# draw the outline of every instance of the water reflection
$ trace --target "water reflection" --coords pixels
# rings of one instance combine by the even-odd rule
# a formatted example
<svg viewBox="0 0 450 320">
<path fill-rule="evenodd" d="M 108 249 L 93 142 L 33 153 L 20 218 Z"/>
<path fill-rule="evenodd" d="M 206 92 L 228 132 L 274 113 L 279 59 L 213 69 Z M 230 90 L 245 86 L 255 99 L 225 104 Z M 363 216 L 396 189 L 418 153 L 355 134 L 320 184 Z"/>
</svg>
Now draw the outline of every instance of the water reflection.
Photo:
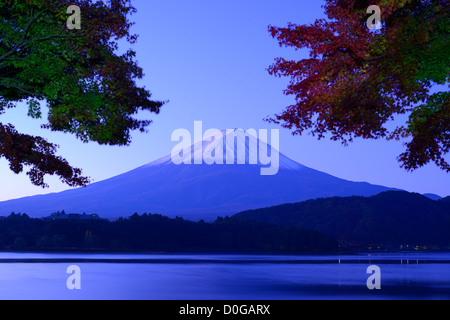
<svg viewBox="0 0 450 320">
<path fill-rule="evenodd" d="M 368 254 L 344 256 L 310 255 L 306 256 L 216 255 L 160 255 L 98 254 L 94 255 L 76 254 L 22 254 L 0 253 L 0 299 L 140 299 L 163 300 L 266 300 L 329 299 L 450 299 L 450 253 L 423 254 Z M 79 265 L 81 272 L 82 290 L 68 290 L 66 286 L 67 274 L 67 267 L 73 264 Z M 367 268 L 371 265 L 378 265 L 381 271 L 381 290 L 368 290 L 366 283 L 368 279 Z"/>
</svg>

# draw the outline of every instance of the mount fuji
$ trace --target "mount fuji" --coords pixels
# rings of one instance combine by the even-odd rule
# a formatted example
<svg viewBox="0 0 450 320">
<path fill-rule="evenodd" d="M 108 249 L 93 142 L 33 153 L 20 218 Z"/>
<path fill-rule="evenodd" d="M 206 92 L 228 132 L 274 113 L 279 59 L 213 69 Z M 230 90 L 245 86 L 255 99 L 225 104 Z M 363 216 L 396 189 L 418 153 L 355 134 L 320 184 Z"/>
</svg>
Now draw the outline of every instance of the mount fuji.
<svg viewBox="0 0 450 320">
<path fill-rule="evenodd" d="M 337 196 L 371 196 L 384 191 L 395 189 L 363 182 L 347 181 L 307 167 L 290 159 L 261 139 L 242 130 L 217 131 L 213 137 L 204 139 L 184 148 L 181 153 L 174 153 L 126 173 L 84 187 L 51 194 L 35 196 L 0 202 L 0 215 L 8 215 L 12 212 L 21 212 L 33 217 L 44 217 L 54 212 L 63 210 L 68 213 L 98 213 L 101 217 L 110 219 L 129 216 L 135 212 L 159 213 L 171 217 L 179 216 L 187 219 L 212 221 L 219 216 L 232 215 L 241 211 L 319 198 Z M 261 155 L 261 150 L 271 150 L 271 157 L 277 161 L 277 173 L 272 175 L 261 175 L 261 168 L 268 166 L 260 161 L 253 162 L 248 159 L 255 159 L 255 152 Z M 174 154 L 184 162 L 178 164 L 174 163 Z M 222 156 L 224 161 L 218 161 Z"/>
</svg>

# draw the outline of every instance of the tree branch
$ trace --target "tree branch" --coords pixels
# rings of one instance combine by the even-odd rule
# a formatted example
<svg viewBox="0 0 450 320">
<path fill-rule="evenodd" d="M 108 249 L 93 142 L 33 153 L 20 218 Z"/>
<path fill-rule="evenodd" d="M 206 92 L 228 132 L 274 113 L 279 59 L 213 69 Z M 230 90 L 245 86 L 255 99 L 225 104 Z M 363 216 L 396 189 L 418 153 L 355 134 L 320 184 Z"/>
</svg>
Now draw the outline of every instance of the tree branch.
<svg viewBox="0 0 450 320">
<path fill-rule="evenodd" d="M 1 56 L 0 57 L 0 61 L 4 60 L 10 56 L 15 54 L 19 50 L 23 48 L 32 41 L 26 41 L 27 37 L 27 36 L 32 25 L 39 17 L 41 15 L 45 12 L 44 11 L 40 11 L 35 15 L 30 14 L 33 16 L 31 18 L 25 26 L 23 30 L 23 33 L 21 38 L 16 45 L 15 45 L 7 52 Z M 31 8 L 31 13 L 34 11 Z"/>
<path fill-rule="evenodd" d="M 0 86 L 17 89 L 18 90 L 27 94 L 31 96 L 36 96 L 36 93 L 29 91 L 24 88 L 23 87 L 8 83 L 1 83 L 0 81 Z M 19 81 L 15 79 L 7 78 L 0 77 L 0 80 L 6 80 L 8 81 L 13 80 L 19 83 Z"/>
</svg>

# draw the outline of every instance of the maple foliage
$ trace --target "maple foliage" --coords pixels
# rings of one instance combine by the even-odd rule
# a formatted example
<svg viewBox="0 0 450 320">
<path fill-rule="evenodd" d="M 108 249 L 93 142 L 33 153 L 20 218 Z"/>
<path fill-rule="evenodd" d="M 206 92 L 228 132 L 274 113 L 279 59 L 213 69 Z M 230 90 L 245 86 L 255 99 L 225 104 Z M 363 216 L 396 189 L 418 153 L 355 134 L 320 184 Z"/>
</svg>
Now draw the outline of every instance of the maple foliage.
<svg viewBox="0 0 450 320">
<path fill-rule="evenodd" d="M 321 139 L 328 135 L 334 140 L 339 140 L 346 144 L 355 138 L 376 139 L 405 139 L 406 151 L 399 156 L 400 165 L 407 170 L 414 170 L 432 161 L 442 169 L 450 173 L 450 166 L 444 159 L 450 148 L 450 93 L 446 91 L 432 93 L 432 87 L 437 84 L 447 85 L 450 78 L 450 25 L 448 0 L 380 0 L 378 4 L 381 10 L 382 28 L 378 30 L 369 30 L 366 23 L 370 15 L 366 10 L 374 1 L 338 0 L 327 0 L 323 7 L 328 19 L 319 19 L 308 25 L 297 25 L 290 22 L 287 27 L 269 26 L 269 31 L 281 46 L 291 47 L 297 50 L 304 49 L 309 50 L 309 58 L 297 61 L 277 58 L 274 64 L 268 68 L 270 74 L 281 77 L 290 77 L 290 82 L 284 93 L 295 97 L 295 104 L 289 106 L 281 113 L 265 120 L 290 128 L 294 135 L 307 132 Z M 408 121 L 399 124 L 398 115 L 407 115 Z M 398 124 L 395 128 L 389 129 L 392 123 Z"/>
<path fill-rule="evenodd" d="M 48 108 L 48 121 L 41 126 L 46 129 L 73 134 L 83 142 L 93 141 L 106 145 L 128 145 L 131 141 L 131 130 L 145 131 L 151 120 L 137 120 L 133 115 L 143 110 L 158 114 L 164 102 L 150 100 L 152 94 L 145 88 L 136 85 L 136 80 L 143 78 L 143 71 L 134 59 L 136 54 L 132 49 L 118 55 L 119 41 L 125 40 L 132 45 L 138 37 L 130 33 L 131 23 L 128 17 L 136 11 L 129 0 L 90 1 L 86 0 L 8 0 L 0 2 L 0 116 L 6 109 L 16 107 L 18 102 L 27 102 L 29 117 L 42 119 L 42 104 Z M 9 161 L 11 170 L 16 173 L 22 172 L 25 165 L 31 167 L 28 174 L 33 184 L 45 187 L 44 176 L 57 174 L 69 186 L 85 186 L 90 180 L 81 175 L 81 170 L 70 166 L 64 158 L 56 155 L 57 146 L 41 138 L 19 133 L 11 124 L 0 124 L 0 157 L 4 157 Z M 68 17 L 67 8 L 72 5 L 78 6 L 81 11 L 81 29 L 70 30 L 67 26 Z"/>
</svg>

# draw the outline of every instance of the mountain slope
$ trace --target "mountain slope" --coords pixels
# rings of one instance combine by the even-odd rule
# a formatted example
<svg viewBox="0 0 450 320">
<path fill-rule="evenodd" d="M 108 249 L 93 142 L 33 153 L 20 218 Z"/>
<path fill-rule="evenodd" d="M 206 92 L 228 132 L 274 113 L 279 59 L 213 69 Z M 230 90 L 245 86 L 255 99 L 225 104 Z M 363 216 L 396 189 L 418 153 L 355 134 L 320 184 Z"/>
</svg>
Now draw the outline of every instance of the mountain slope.
<svg viewBox="0 0 450 320">
<path fill-rule="evenodd" d="M 236 214 L 232 218 L 240 220 L 251 220 L 288 226 L 297 226 L 318 231 L 348 243 L 355 243 L 363 245 L 377 245 L 398 247 L 401 245 L 420 246 L 424 245 L 445 247 L 450 246 L 450 203 L 443 201 L 435 201 L 421 195 L 407 192 L 389 191 L 370 197 L 336 197 L 313 200 L 247 211 Z"/>
<path fill-rule="evenodd" d="M 443 198 L 439 201 L 446 202 L 450 202 L 450 196 Z"/>
<path fill-rule="evenodd" d="M 426 197 L 432 200 L 440 200 L 443 198 L 440 196 L 435 194 L 429 193 L 425 193 L 427 194 L 422 194 Z"/>
<path fill-rule="evenodd" d="M 0 202 L 0 215 L 6 216 L 13 212 L 24 212 L 33 217 L 47 216 L 56 211 L 96 213 L 106 218 L 113 218 L 130 215 L 135 212 L 159 213 L 173 217 L 178 215 L 188 219 L 213 221 L 217 216 L 231 215 L 244 210 L 295 202 L 322 197 L 359 195 L 360 196 L 372 196 L 390 188 L 362 182 L 347 181 L 313 169 L 308 168 L 279 153 L 279 169 L 277 175 L 261 175 L 262 163 L 250 164 L 251 155 L 265 147 L 261 140 L 254 137 L 245 138 L 242 133 L 234 133 L 237 141 L 245 141 L 245 152 L 238 153 L 238 143 L 231 145 L 227 139 L 230 132 L 222 131 L 224 161 L 227 156 L 234 154 L 234 164 L 185 164 L 175 165 L 170 155 L 131 171 L 100 182 L 94 183 L 86 187 L 53 194 L 36 196 Z M 201 141 L 190 146 L 184 154 L 192 156 L 192 163 L 200 156 L 220 142 L 218 138 L 212 142 Z M 236 164 L 243 161 L 241 155 L 245 155 L 244 164 Z M 251 148 L 256 144 L 258 148 Z"/>
</svg>

